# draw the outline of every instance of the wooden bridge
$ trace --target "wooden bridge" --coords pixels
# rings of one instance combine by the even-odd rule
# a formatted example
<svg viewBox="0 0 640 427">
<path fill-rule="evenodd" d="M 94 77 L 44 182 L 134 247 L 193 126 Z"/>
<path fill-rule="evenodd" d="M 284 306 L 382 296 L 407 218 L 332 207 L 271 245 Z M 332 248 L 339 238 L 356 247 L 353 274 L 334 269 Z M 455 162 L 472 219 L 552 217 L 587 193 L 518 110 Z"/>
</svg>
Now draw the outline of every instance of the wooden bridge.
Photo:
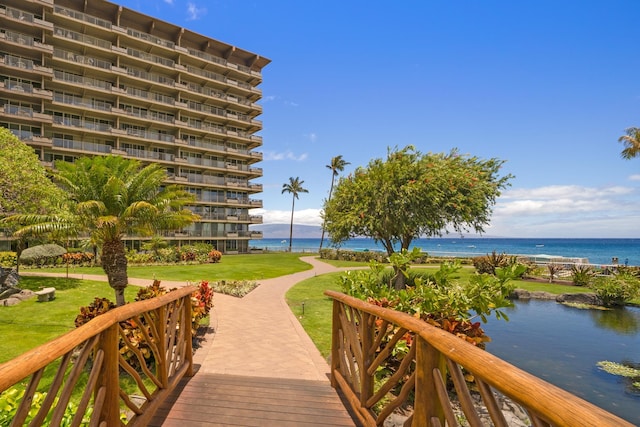
<svg viewBox="0 0 640 427">
<path fill-rule="evenodd" d="M 411 409 L 404 426 L 455 426 L 463 418 L 473 427 L 488 422 L 500 427 L 510 425 L 501 410 L 497 396 L 505 396 L 520 405 L 532 426 L 633 426 L 626 421 L 522 371 L 452 335 L 405 314 L 374 306 L 335 292 L 326 292 L 334 301 L 331 367 L 327 366 L 282 299 L 285 290 L 296 280 L 314 275 L 313 270 L 263 283 L 248 301 L 221 298 L 216 301 L 215 335 L 201 348 L 192 352 L 190 293 L 196 288 L 185 287 L 158 298 L 134 303 L 107 312 L 83 326 L 0 366 L 0 392 L 17 386 L 24 389 L 11 426 L 33 425 L 150 426 L 327 426 L 380 425 L 400 409 Z M 394 357 L 394 371 L 382 381 L 374 381 L 374 375 Z M 478 392 L 469 392 L 466 379 L 472 376 Z M 53 381 L 43 384 L 44 371 L 53 372 Z M 274 359 L 262 356 L 270 352 L 279 356 Z M 265 292 L 281 296 L 269 299 Z M 460 403 L 452 405 L 451 394 Z M 129 332 L 134 324 L 138 332 Z M 46 396 L 37 394 L 46 389 Z"/>
</svg>

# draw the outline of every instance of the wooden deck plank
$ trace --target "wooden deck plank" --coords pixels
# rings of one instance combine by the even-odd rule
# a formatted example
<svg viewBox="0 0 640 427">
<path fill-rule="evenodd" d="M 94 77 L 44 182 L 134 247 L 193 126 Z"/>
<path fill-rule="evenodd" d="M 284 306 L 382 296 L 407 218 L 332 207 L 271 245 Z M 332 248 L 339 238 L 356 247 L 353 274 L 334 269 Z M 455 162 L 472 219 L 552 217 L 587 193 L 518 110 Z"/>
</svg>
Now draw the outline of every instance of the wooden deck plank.
<svg viewBox="0 0 640 427">
<path fill-rule="evenodd" d="M 153 427 L 218 426 L 283 426 L 356 426 L 337 394 L 327 382 L 318 381 L 255 377 L 248 377 L 214 374 L 197 374 L 193 377 L 185 379 L 159 410 L 149 426 Z"/>
</svg>

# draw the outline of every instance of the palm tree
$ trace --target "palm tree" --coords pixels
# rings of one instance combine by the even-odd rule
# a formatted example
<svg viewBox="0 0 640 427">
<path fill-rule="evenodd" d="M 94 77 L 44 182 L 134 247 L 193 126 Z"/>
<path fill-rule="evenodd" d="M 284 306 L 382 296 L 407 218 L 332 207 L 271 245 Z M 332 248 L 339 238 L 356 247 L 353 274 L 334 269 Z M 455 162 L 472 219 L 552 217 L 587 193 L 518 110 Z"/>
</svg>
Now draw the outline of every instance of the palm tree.
<svg viewBox="0 0 640 427">
<path fill-rule="evenodd" d="M 338 175 L 338 174 L 344 170 L 345 166 L 349 165 L 351 163 L 344 160 L 342 155 L 338 155 L 331 159 L 331 164 L 325 166 L 332 171 L 332 178 L 331 183 L 328 200 L 330 200 L 332 195 L 332 191 L 334 186 L 335 179 Z M 322 232 L 321 240 L 319 250 L 322 249 L 325 232 L 325 221 L 323 221 Z"/>
<path fill-rule="evenodd" d="M 102 266 L 108 278 L 109 284 L 115 291 L 117 306 L 124 305 L 124 290 L 128 283 L 126 251 L 123 239 L 126 235 L 151 236 L 161 229 L 178 229 L 190 224 L 199 217 L 182 206 L 194 200 L 191 194 L 173 185 L 162 187 L 167 173 L 159 165 L 153 164 L 142 167 L 138 161 L 115 156 L 82 157 L 73 163 L 57 162 L 54 180 L 68 195 L 69 202 L 66 214 L 46 215 L 21 215 L 13 218 L 26 225 L 14 234 L 54 235 L 59 234 L 88 236 L 91 242 L 101 247 Z"/>
<path fill-rule="evenodd" d="M 290 225 L 289 248 L 290 253 L 292 249 L 293 221 L 295 201 L 298 197 L 299 193 L 308 193 L 308 190 L 302 187 L 303 181 L 300 180 L 299 177 L 294 178 L 290 176 L 289 183 L 283 184 L 281 195 L 287 192 L 293 194 L 292 203 L 291 220 Z"/>
<path fill-rule="evenodd" d="M 630 127 L 625 130 L 626 134 L 620 137 L 618 141 L 623 143 L 625 147 L 621 153 L 621 156 L 625 159 L 631 159 L 640 156 L 640 128 L 634 127 Z"/>
</svg>

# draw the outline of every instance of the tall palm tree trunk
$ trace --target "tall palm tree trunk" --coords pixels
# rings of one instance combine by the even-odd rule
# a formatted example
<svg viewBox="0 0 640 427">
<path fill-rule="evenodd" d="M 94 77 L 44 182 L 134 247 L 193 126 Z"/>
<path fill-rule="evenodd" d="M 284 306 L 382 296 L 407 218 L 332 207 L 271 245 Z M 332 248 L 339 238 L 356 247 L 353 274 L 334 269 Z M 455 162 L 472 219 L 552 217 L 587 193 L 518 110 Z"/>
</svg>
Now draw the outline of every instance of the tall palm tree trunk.
<svg viewBox="0 0 640 427">
<path fill-rule="evenodd" d="M 292 245 L 293 225 L 294 213 L 295 199 L 295 195 L 293 198 L 292 204 L 292 208 L 290 226 L 289 246 L 289 252 L 292 252 Z"/>
<path fill-rule="evenodd" d="M 102 256 L 102 266 L 108 278 L 109 285 L 115 290 L 116 305 L 121 306 L 125 304 L 124 291 L 128 284 L 127 265 L 126 253 L 124 243 L 121 239 L 104 242 Z"/>
</svg>

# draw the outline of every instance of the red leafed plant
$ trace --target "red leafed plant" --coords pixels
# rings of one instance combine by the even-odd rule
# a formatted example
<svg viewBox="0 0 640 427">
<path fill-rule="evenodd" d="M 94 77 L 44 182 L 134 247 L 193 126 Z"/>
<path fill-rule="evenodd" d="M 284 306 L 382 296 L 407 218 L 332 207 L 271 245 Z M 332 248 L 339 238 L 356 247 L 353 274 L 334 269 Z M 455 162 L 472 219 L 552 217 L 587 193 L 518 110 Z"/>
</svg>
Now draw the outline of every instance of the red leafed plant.
<svg viewBox="0 0 640 427">
<path fill-rule="evenodd" d="M 123 335 L 127 337 L 129 343 L 128 347 L 120 337 L 120 352 L 130 365 L 139 370 L 139 362 L 131 347 L 135 348 L 147 359 L 146 363 L 150 365 L 154 363 L 153 354 L 139 326 L 147 328 L 147 334 L 151 336 L 151 330 L 143 321 L 141 325 L 131 319 L 120 323 Z M 190 299 L 192 306 L 192 335 L 195 336 L 201 320 L 208 315 L 213 305 L 213 290 L 207 281 L 202 281 L 197 290 L 193 292 Z M 113 303 L 106 298 L 95 298 L 91 304 L 85 307 L 80 307 L 80 313 L 75 320 L 76 327 L 83 325 L 92 319 L 116 307 Z M 154 280 L 153 284 L 138 291 L 135 301 L 140 301 L 164 295 L 171 291 L 162 287 L 160 280 Z"/>
</svg>

